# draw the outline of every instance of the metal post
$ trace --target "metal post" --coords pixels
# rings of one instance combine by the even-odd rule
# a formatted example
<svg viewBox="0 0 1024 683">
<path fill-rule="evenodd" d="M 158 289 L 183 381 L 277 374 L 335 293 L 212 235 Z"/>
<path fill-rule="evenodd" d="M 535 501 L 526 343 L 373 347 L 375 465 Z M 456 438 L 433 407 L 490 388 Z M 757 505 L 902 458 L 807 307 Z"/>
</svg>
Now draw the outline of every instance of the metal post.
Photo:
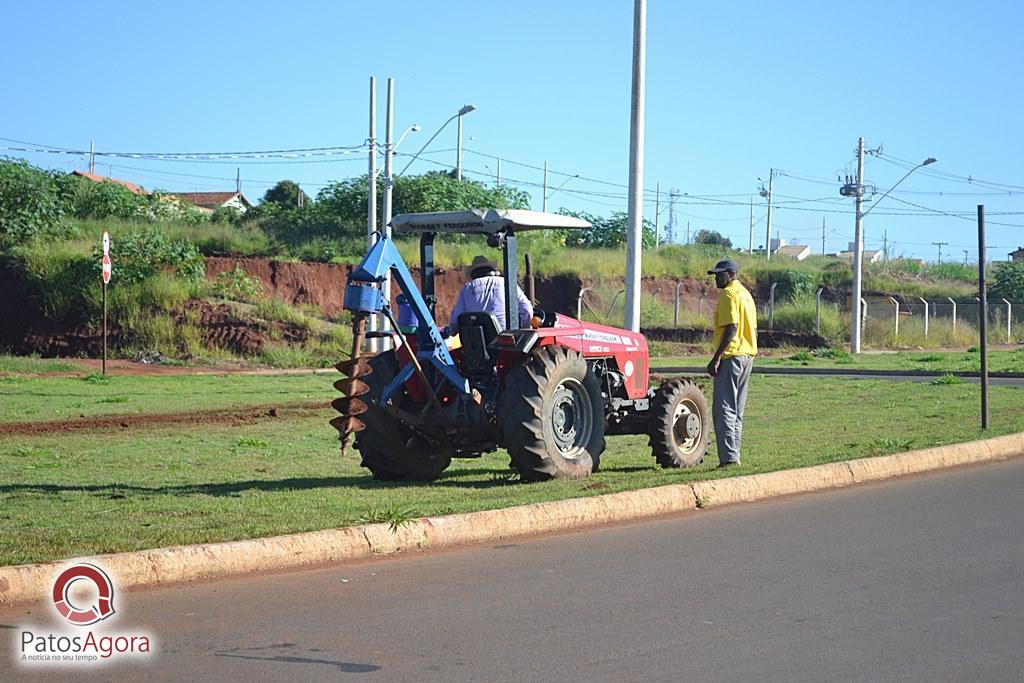
<svg viewBox="0 0 1024 683">
<path fill-rule="evenodd" d="M 895 306 L 894 332 L 894 336 L 898 339 L 899 329 L 899 325 L 900 305 L 898 300 L 890 296 L 890 300 Z"/>
<path fill-rule="evenodd" d="M 823 288 L 819 288 L 816 293 L 816 333 L 820 335 L 821 321 L 821 312 L 820 308 L 821 304 L 821 296 L 823 292 Z"/>
<path fill-rule="evenodd" d="M 778 282 L 772 282 L 770 289 L 769 314 L 769 330 L 773 330 L 775 301 L 775 290 L 778 285 Z"/>
<path fill-rule="evenodd" d="M 108 336 L 108 324 L 107 301 L 107 283 L 101 280 L 102 286 L 103 330 L 102 357 L 102 374 L 106 376 L 106 371 L 108 348 L 107 340 Z"/>
<path fill-rule="evenodd" d="M 950 297 L 946 297 L 952 305 L 952 329 L 953 341 L 955 344 L 956 336 L 957 311 L 956 308 L 957 304 L 956 304 L 955 300 Z"/>
<path fill-rule="evenodd" d="M 376 162 L 376 96 L 375 77 L 370 77 L 369 130 L 368 143 L 369 147 L 368 164 L 368 192 L 367 215 L 367 246 L 368 250 L 376 243 L 377 220 L 376 181 L 377 177 Z M 376 331 L 378 327 L 378 317 L 372 314 L 368 320 L 368 331 Z M 376 353 L 379 349 L 378 339 L 371 337 L 368 342 L 370 353 Z"/>
<path fill-rule="evenodd" d="M 929 305 L 926 299 L 919 297 L 919 300 L 924 303 L 924 335 L 926 339 L 929 334 Z"/>
<path fill-rule="evenodd" d="M 532 305 L 536 303 L 535 288 L 535 279 L 532 264 L 532 260 L 531 255 L 527 253 L 525 256 L 526 278 L 527 288 L 527 296 Z"/>
<path fill-rule="evenodd" d="M 496 163 L 496 186 L 499 187 L 501 186 L 501 159 L 499 158 Z"/>
<path fill-rule="evenodd" d="M 640 332 L 641 261 L 643 213 L 644 117 L 645 91 L 646 11 L 646 0 L 634 0 L 634 21 L 630 132 L 630 148 L 628 194 L 627 273 L 626 286 L 627 292 L 624 317 L 624 327 L 634 332 Z"/>
<path fill-rule="evenodd" d="M 1002 301 L 1006 304 L 1007 308 L 1007 320 L 1006 324 L 1007 344 L 1012 344 L 1011 324 L 1012 318 L 1012 307 L 1011 302 L 1006 299 L 1007 298 L 1002 298 Z"/>
<path fill-rule="evenodd" d="M 673 326 L 678 328 L 679 324 L 679 314 L 680 304 L 679 306 L 680 289 L 684 283 L 680 281 L 677 284 L 675 288 Z"/>
<path fill-rule="evenodd" d="M 988 429 L 989 425 L 988 402 L 988 374 L 987 351 L 987 300 L 985 267 L 987 253 L 985 247 L 984 214 L 984 205 L 977 205 L 977 212 L 979 251 L 979 286 L 980 304 L 979 321 L 981 376 L 981 415 L 982 429 Z"/>
<path fill-rule="evenodd" d="M 825 255 L 826 249 L 826 221 L 824 217 L 822 220 L 822 255 Z"/>
<path fill-rule="evenodd" d="M 703 315 L 703 311 L 704 303 L 706 296 L 705 294 L 701 294 L 699 298 L 699 316 L 702 317 Z"/>
</svg>

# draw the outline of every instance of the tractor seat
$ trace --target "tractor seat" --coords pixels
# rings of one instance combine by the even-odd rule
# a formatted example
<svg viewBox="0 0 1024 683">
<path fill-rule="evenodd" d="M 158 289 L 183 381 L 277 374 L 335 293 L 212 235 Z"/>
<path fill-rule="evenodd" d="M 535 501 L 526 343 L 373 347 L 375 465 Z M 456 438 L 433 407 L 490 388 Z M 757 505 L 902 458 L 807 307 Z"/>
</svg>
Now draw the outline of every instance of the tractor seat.
<svg viewBox="0 0 1024 683">
<path fill-rule="evenodd" d="M 457 320 L 457 326 L 463 354 L 463 369 L 468 375 L 489 374 L 494 372 L 496 358 L 495 343 L 500 331 L 500 327 L 495 316 L 489 313 L 477 312 L 467 312 L 460 315 Z"/>
</svg>

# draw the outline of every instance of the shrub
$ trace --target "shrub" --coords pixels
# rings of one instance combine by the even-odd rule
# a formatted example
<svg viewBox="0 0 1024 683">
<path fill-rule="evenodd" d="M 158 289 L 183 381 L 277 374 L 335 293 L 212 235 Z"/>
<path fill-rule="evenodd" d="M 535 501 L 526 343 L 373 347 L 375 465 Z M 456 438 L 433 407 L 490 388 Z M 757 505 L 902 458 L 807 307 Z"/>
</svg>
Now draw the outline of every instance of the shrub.
<svg viewBox="0 0 1024 683">
<path fill-rule="evenodd" d="M 816 323 L 816 304 L 813 297 L 805 297 L 796 301 L 776 306 L 774 317 L 774 329 L 795 332 L 814 332 Z M 832 339 L 837 338 L 844 332 L 845 324 L 838 311 L 835 307 L 825 304 L 821 305 L 821 336 Z M 759 326 L 767 327 L 766 319 L 759 322 Z"/>
<path fill-rule="evenodd" d="M 30 240 L 40 235 L 70 235 L 73 230 L 66 219 L 65 207 L 54 179 L 55 174 L 35 167 L 22 160 L 0 158 L 0 246 L 9 245 L 15 242 Z"/>
<path fill-rule="evenodd" d="M 257 299 L 262 292 L 262 282 L 257 278 L 251 276 L 240 266 L 236 266 L 233 270 L 220 273 L 213 287 L 214 292 L 219 296 L 232 300 L 243 301 L 252 301 Z"/>
</svg>

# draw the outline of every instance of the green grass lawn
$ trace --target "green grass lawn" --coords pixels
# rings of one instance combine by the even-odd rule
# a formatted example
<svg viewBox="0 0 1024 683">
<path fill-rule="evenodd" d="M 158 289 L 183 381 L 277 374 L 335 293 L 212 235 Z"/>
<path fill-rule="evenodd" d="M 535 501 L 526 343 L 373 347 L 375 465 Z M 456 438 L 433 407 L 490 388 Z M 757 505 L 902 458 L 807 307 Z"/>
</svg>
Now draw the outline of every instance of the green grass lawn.
<svg viewBox="0 0 1024 683">
<path fill-rule="evenodd" d="M 789 350 L 767 349 L 756 360 L 756 366 L 775 367 L 794 367 L 893 370 L 918 370 L 943 372 L 966 371 L 980 371 L 980 352 L 928 352 L 864 353 L 853 356 L 840 352 L 833 355 L 825 349 L 816 354 L 805 350 Z M 988 353 L 989 372 L 1024 372 L 1024 346 L 1013 351 L 995 350 Z M 668 356 L 651 359 L 651 368 L 679 366 L 704 366 L 709 358 L 709 356 Z"/>
<path fill-rule="evenodd" d="M 1024 430 L 1024 389 L 1001 387 L 990 388 L 992 428 L 985 434 L 978 427 L 979 386 L 965 384 L 894 383 L 890 381 L 766 376 L 752 381 L 745 428 L 744 466 L 715 472 L 713 446 L 706 465 L 687 470 L 657 469 L 643 437 L 610 437 L 600 472 L 586 480 L 515 484 L 504 452 L 454 463 L 441 479 L 429 484 L 410 485 L 377 483 L 358 464 L 358 452 L 340 456 L 336 434 L 327 423 L 333 412 L 239 425 L 202 423 L 109 431 L 0 437 L 0 565 L 51 560 L 75 556 L 330 528 L 360 523 L 485 509 L 797 467 L 963 441 Z M 22 378 L 14 385 L 5 385 L 0 422 L 27 419 L 19 404 L 32 400 L 39 410 L 67 414 L 72 410 L 107 410 L 99 401 L 112 395 L 129 397 L 120 410 L 166 411 L 273 402 L 284 396 L 301 399 L 334 397 L 329 375 L 267 376 L 115 378 L 103 385 L 78 379 Z"/>
<path fill-rule="evenodd" d="M 208 409 L 225 409 L 254 405 L 305 402 L 323 400 L 325 407 L 333 397 L 331 383 L 342 376 L 334 374 L 306 374 L 273 375 L 253 375 L 235 374 L 213 375 L 126 376 L 89 374 L 78 377 L 50 377 L 0 376 L 0 422 L 24 422 L 60 420 L 116 414 L 164 413 Z"/>
<path fill-rule="evenodd" d="M 53 359 L 45 359 L 34 356 L 24 356 L 0 355 L 0 373 L 15 373 L 20 374 L 66 372 L 76 372 L 85 370 L 84 366 L 76 364 L 72 361 Z"/>
</svg>

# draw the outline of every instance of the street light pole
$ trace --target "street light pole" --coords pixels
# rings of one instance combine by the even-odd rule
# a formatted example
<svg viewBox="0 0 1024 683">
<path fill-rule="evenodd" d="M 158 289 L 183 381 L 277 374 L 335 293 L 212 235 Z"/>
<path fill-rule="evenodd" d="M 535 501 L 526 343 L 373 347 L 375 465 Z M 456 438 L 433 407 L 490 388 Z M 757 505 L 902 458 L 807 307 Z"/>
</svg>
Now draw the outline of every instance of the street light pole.
<svg viewBox="0 0 1024 683">
<path fill-rule="evenodd" d="M 410 160 L 398 175 L 400 176 L 405 174 L 409 167 L 423 152 L 429 145 L 444 129 L 453 119 L 460 118 L 476 109 L 475 105 L 464 105 L 458 112 L 447 119 Z M 458 153 L 458 158 L 461 159 L 461 135 Z M 460 166 L 457 170 L 457 174 L 461 174 Z"/>
<path fill-rule="evenodd" d="M 858 143 L 858 169 L 856 186 L 852 187 L 848 184 L 841 188 L 841 194 L 848 196 L 852 193 L 855 197 L 855 238 L 853 268 L 853 290 L 851 333 L 851 353 L 860 353 L 862 336 L 862 271 L 863 249 L 862 219 L 899 185 L 918 169 L 936 162 L 936 158 L 930 157 L 912 168 L 892 186 L 866 211 L 861 212 L 864 190 L 863 168 L 864 154 L 864 140 L 861 136 Z"/>
</svg>

